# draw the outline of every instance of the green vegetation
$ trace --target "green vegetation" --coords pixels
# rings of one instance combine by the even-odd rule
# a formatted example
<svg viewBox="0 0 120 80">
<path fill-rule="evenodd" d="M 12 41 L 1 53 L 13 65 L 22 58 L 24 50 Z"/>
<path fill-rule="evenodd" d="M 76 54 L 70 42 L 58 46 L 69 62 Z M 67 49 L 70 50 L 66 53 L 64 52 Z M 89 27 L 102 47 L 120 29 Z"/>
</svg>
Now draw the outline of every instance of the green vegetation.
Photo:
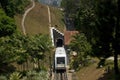
<svg viewBox="0 0 120 80">
<path fill-rule="evenodd" d="M 48 80 L 48 78 L 49 76 L 47 71 L 49 66 L 48 66 L 50 62 L 48 57 L 50 57 L 51 48 L 51 42 L 48 36 L 49 35 L 48 16 L 48 11 L 47 6 L 41 4 L 36 2 L 36 5 L 34 9 L 28 14 L 26 19 L 25 21 L 26 31 L 28 35 L 26 35 L 26 36 L 19 32 L 19 31 L 23 30 L 21 28 L 21 22 L 24 11 L 30 3 L 29 0 L 10 0 L 12 1 L 6 0 L 0 0 L 0 46 L 0 70 L 0 80 L 40 80 L 38 79 L 44 80 Z M 62 12 L 56 8 L 54 8 L 50 7 L 52 17 L 53 16 L 54 16 L 54 18 L 52 18 L 52 25 L 58 25 L 58 27 L 62 32 L 63 30 L 64 26 L 62 22 L 62 16 L 61 14 Z M 54 23 L 53 23 L 55 19 L 56 22 Z M 56 18 L 58 19 L 56 20 L 55 18 Z M 56 13 L 57 11 L 57 15 Z"/>
<path fill-rule="evenodd" d="M 20 72 L 14 72 L 10 75 L 9 80 L 40 80 L 38 79 L 44 80 L 48 80 L 48 73 L 45 71 L 35 72 L 37 71 L 28 71 L 25 75 L 27 76 L 23 76 Z M 3 80 L 6 80 L 4 78 L 3 76 Z"/>
<path fill-rule="evenodd" d="M 33 63 L 37 65 L 38 67 L 35 68 L 42 69 L 39 67 L 43 67 L 41 66 L 40 65 L 40 61 L 44 59 L 46 51 L 49 51 L 51 47 L 51 43 L 46 35 L 39 35 L 33 36 L 29 37 L 31 36 L 26 36 L 19 34 L 13 34 L 15 35 L 5 37 L 1 37 L 0 40 L 0 55 L 1 57 L 0 62 L 1 60 L 0 66 L 0 70 L 2 74 L 2 72 L 6 72 L 10 71 L 6 69 L 10 69 L 9 68 L 12 63 L 16 63 L 20 65 L 21 65 L 28 61 L 28 60 Z M 15 66 L 13 66 L 13 69 L 14 69 Z M 6 67 L 4 67 L 5 65 Z M 5 70 L 3 69 L 5 68 Z M 11 70 L 13 71 L 15 70 Z M 12 69 L 12 66 L 11 67 Z"/>
<path fill-rule="evenodd" d="M 106 60 L 105 65 L 105 71 L 107 72 L 105 77 L 109 80 L 113 80 L 118 79 L 120 78 L 120 74 L 118 75 L 114 74 L 114 61 L 109 59 L 110 60 Z M 118 60 L 118 67 L 120 67 L 120 60 Z"/>
<path fill-rule="evenodd" d="M 13 19 L 7 16 L 6 15 L 2 9 L 0 9 L 0 37 L 3 36 L 10 35 L 14 33 L 16 29 L 16 27 L 15 23 Z"/>
<path fill-rule="evenodd" d="M 35 80 L 40 80 L 38 79 L 45 80 L 49 80 L 48 73 L 45 71 L 35 72 L 37 71 L 31 71 L 27 72 L 27 79 L 24 80 L 30 80 L 28 79 Z"/>
<path fill-rule="evenodd" d="M 118 75 L 119 75 L 118 61 L 117 59 L 120 51 L 119 47 L 120 49 L 120 0 L 98 0 L 100 1 L 93 0 L 89 1 L 91 0 L 63 0 L 62 4 L 65 10 L 65 15 L 66 13 L 67 17 L 71 17 L 74 21 L 76 29 L 81 33 L 81 32 L 84 33 L 92 47 L 92 51 L 94 54 L 94 56 L 96 56 L 101 60 L 100 63 L 104 64 L 106 58 L 114 55 L 114 69 L 116 77 Z M 78 48 L 77 46 L 76 48 Z M 118 80 L 117 78 L 116 80 Z"/>
<path fill-rule="evenodd" d="M 12 73 L 10 76 L 10 80 L 20 80 L 20 79 L 22 76 L 20 73 L 16 72 Z"/>
<path fill-rule="evenodd" d="M 13 16 L 17 13 L 23 13 L 26 6 L 30 3 L 29 0 L 0 0 L 0 3 L 2 8 L 9 17 L 15 17 Z"/>
<path fill-rule="evenodd" d="M 97 68 L 99 61 L 99 59 L 97 58 L 93 58 L 94 62 L 93 60 L 92 64 L 89 65 L 81 68 L 80 70 L 76 72 L 76 74 L 78 78 L 78 79 L 83 80 L 100 80 L 98 79 L 103 80 L 115 80 L 115 77 L 118 77 L 118 80 L 120 78 L 119 74 L 118 76 L 115 76 L 114 71 L 114 61 L 109 59 L 108 58 L 105 62 L 105 65 L 103 67 L 99 68 Z M 118 60 L 119 66 L 120 68 L 120 60 Z"/>
<path fill-rule="evenodd" d="M 5 76 L 0 76 L 0 80 L 7 80 L 7 77 Z"/>
<path fill-rule="evenodd" d="M 65 27 L 64 18 L 64 13 L 58 8 L 54 7 L 50 7 L 51 15 L 51 25 L 56 27 L 56 28 L 62 32 L 64 32 Z"/>
<path fill-rule="evenodd" d="M 13 0 L 9 1 L 5 0 L 4 1 L 0 1 L 1 6 L 0 7 L 0 63 L 0 80 L 18 80 L 22 79 L 25 80 L 29 80 L 27 74 L 28 76 L 29 71 L 35 70 L 34 74 L 36 75 L 35 76 L 31 75 L 34 77 L 33 80 L 38 80 L 38 78 L 41 78 L 43 80 L 45 79 L 48 80 L 48 75 L 46 69 L 47 71 L 48 67 L 44 66 L 49 64 L 47 62 L 43 64 L 41 63 L 47 58 L 45 58 L 46 56 L 49 57 L 50 49 L 52 48 L 51 46 L 51 42 L 48 36 L 48 35 L 41 34 L 31 35 L 33 36 L 26 35 L 26 36 L 17 31 L 17 27 L 15 24 L 14 17 L 16 13 L 19 15 L 21 15 L 17 13 L 23 13 L 24 9 L 29 2 L 26 0 Z M 13 7 L 16 5 L 16 8 Z M 35 71 L 40 71 L 38 72 Z M 42 71 L 43 70 L 45 71 Z"/>
<path fill-rule="evenodd" d="M 44 66 L 49 63 L 47 63 L 44 65 L 42 64 L 41 66 L 42 60 L 44 60 L 46 55 L 49 55 L 45 52 L 49 52 L 51 47 L 51 42 L 49 40 L 47 35 L 43 35 L 29 36 L 25 36 L 21 34 L 16 34 L 16 33 L 10 36 L 2 37 L 0 39 L 0 58 L 1 56 L 0 60 L 1 64 L 0 62 L 0 74 L 7 74 L 17 70 L 17 71 L 24 72 L 22 71 L 37 70 L 43 70 L 43 68 L 48 68 Z M 11 74 L 10 79 L 11 80 L 17 80 L 19 78 L 20 78 L 18 74 Z M 21 67 L 21 68 L 18 67 L 22 66 Z M 46 69 L 44 69 L 44 70 L 48 70 Z M 19 66 L 14 66 L 17 65 Z M 15 77 L 16 79 L 14 79 Z M 32 67 L 29 67 L 30 66 Z"/>
<path fill-rule="evenodd" d="M 48 36 L 49 32 L 49 30 L 48 25 L 49 27 L 48 18 L 48 10 L 46 6 L 36 3 L 35 7 L 30 13 L 27 17 L 25 23 L 27 34 L 38 34 L 36 35 L 29 36 L 27 35 L 23 35 L 16 30 L 16 27 L 21 27 L 21 21 L 22 17 L 21 15 L 24 11 L 25 7 L 29 4 L 29 0 L 0 0 L 0 76 L 1 74 L 0 79 L 7 80 L 5 79 L 15 80 L 25 78 L 24 80 L 26 80 L 32 77 L 33 80 L 40 78 L 43 79 L 41 78 L 48 80 L 48 76 L 47 72 L 42 72 L 43 69 L 46 70 L 44 66 L 44 65 L 48 65 L 48 63 L 43 65 L 42 63 L 45 59 L 46 55 L 48 55 L 47 58 L 51 56 L 47 54 L 50 53 L 51 47 L 51 42 Z M 119 61 L 117 60 L 120 50 L 120 0 L 67 0 L 63 0 L 62 5 L 64 7 L 65 13 L 65 17 L 71 18 L 74 22 L 76 24 L 74 24 L 76 28 L 80 33 L 80 34 L 75 35 L 73 40 L 69 46 L 71 50 L 77 52 L 77 56 L 74 57 L 71 64 L 72 68 L 76 69 L 77 70 L 79 69 L 80 65 L 85 66 L 86 65 L 88 61 L 90 56 L 95 56 L 99 58 L 100 62 L 98 63 L 99 67 L 102 66 L 110 66 L 110 67 L 114 65 L 115 77 L 113 77 L 117 80 L 118 80 L 119 72 Z M 64 30 L 64 25 L 63 20 L 63 16 L 62 12 L 57 9 L 52 7 L 51 9 L 50 7 L 52 19 L 52 26 L 56 25 L 56 27 L 62 31 Z M 110 62 L 105 60 L 110 56 L 114 56 L 114 62 Z M 15 25 L 14 16 L 17 24 L 17 26 Z M 20 16 L 15 16 L 16 14 Z M 48 35 L 42 35 L 44 34 L 42 33 L 46 34 Z M 20 72 L 15 72 L 18 71 Z M 38 72 L 41 71 L 40 73 Z"/>
<path fill-rule="evenodd" d="M 88 59 L 91 54 L 92 56 L 91 52 L 92 54 L 91 50 L 92 52 L 92 48 L 89 42 L 88 42 L 86 37 L 85 34 L 81 33 L 82 34 L 78 34 L 72 37 L 74 37 L 74 40 L 72 40 L 69 46 L 71 50 L 76 52 L 77 54 L 77 56 L 75 56 L 75 60 L 74 58 L 71 63 L 71 67 L 76 70 L 80 69 L 78 68 L 80 67 L 84 67 L 82 66 L 88 65 L 89 61 L 90 60 L 86 60 Z"/>
</svg>

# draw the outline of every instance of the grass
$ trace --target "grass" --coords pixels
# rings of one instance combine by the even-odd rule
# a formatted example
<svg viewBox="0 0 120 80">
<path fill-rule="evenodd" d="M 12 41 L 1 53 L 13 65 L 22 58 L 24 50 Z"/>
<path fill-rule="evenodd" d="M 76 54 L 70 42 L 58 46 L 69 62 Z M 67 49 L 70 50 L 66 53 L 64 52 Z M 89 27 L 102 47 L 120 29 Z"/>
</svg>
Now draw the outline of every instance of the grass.
<svg viewBox="0 0 120 80">
<path fill-rule="evenodd" d="M 80 70 L 76 72 L 76 74 L 79 80 L 115 80 L 115 77 L 119 77 L 118 78 L 119 80 L 120 76 L 120 75 L 116 76 L 115 76 L 114 69 L 114 64 L 113 60 L 108 60 L 105 62 L 105 66 L 101 68 L 97 68 L 99 61 L 98 59 L 95 59 L 95 63 L 92 64 L 86 67 L 81 68 Z M 118 61 L 119 65 L 119 69 L 120 67 L 120 60 Z M 109 65 L 109 69 L 110 68 L 108 72 L 107 71 Z"/>
<path fill-rule="evenodd" d="M 64 29 L 65 27 L 63 14 L 61 10 L 54 7 L 50 7 L 51 13 L 51 22 L 52 26 L 58 25 L 57 26 L 57 27 L 60 31 L 64 32 Z"/>
<path fill-rule="evenodd" d="M 49 34 L 49 30 L 48 15 L 48 10 L 46 5 L 41 4 L 37 2 L 36 1 L 36 5 L 30 12 L 26 17 L 25 22 L 26 33 L 30 35 L 42 33 L 43 34 Z M 50 7 L 51 15 L 51 20 L 52 18 L 51 22 L 52 26 L 56 25 L 59 27 L 57 27 L 60 31 L 64 31 L 64 22 L 61 20 L 63 19 L 62 10 L 61 12 L 58 8 Z M 18 27 L 18 30 L 21 31 L 22 31 L 21 25 L 22 15 L 16 15 L 15 18 L 16 23 Z"/>
<path fill-rule="evenodd" d="M 98 64 L 97 66 L 98 60 L 95 60 L 95 63 L 92 64 L 88 66 L 82 68 L 76 73 L 79 80 L 99 80 L 99 79 L 102 75 L 104 72 L 104 68 L 97 68 Z"/>
<path fill-rule="evenodd" d="M 21 32 L 22 32 L 21 22 L 22 20 L 22 15 L 18 14 L 15 16 L 15 22 L 17 26 L 17 30 Z"/>
<path fill-rule="evenodd" d="M 32 35 L 41 33 L 44 34 L 49 34 L 49 30 L 48 19 L 48 10 L 46 5 L 43 5 L 37 2 L 36 1 L 36 6 L 31 10 L 33 11 L 30 11 L 26 17 L 25 22 L 25 26 L 27 34 Z M 52 26 L 54 25 L 58 25 L 58 27 L 57 27 L 60 31 L 64 31 L 64 23 L 62 21 L 63 17 L 62 14 L 62 10 L 61 12 L 58 8 L 50 7 L 51 14 L 52 18 Z M 18 14 L 15 16 L 15 18 L 16 24 L 18 28 L 18 30 L 22 32 L 21 22 L 22 20 L 22 15 Z M 45 63 L 50 63 L 49 62 L 48 58 L 49 59 L 47 56 L 48 59 L 46 60 L 47 62 Z M 18 69 L 22 70 L 21 67 L 18 67 Z M 46 64 L 44 64 L 48 67 L 50 67 Z M 30 68 L 31 70 L 32 65 Z M 20 65 L 15 65 L 18 66 Z"/>
</svg>

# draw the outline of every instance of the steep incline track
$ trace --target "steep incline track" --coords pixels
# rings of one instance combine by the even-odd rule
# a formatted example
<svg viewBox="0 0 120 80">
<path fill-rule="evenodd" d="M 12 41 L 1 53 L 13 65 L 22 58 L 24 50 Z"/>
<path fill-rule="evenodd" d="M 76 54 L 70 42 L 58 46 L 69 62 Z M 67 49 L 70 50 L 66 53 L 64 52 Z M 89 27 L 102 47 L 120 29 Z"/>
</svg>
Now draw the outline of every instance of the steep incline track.
<svg viewBox="0 0 120 80">
<path fill-rule="evenodd" d="M 67 75 L 67 73 L 65 72 L 55 72 L 55 73 L 54 77 L 55 76 L 54 80 L 68 80 Z"/>
<path fill-rule="evenodd" d="M 31 0 L 32 4 L 32 6 L 26 10 L 23 16 L 21 24 L 22 26 L 22 30 L 24 35 L 26 35 L 25 23 L 25 19 L 28 13 L 35 7 L 35 3 L 34 0 Z"/>
</svg>

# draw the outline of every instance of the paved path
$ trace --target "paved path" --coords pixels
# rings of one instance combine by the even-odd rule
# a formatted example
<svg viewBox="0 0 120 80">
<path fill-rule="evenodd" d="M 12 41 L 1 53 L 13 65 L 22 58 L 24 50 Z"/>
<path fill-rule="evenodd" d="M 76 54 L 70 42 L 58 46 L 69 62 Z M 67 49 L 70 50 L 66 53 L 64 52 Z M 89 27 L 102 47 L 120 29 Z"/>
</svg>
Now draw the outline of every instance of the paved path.
<svg viewBox="0 0 120 80">
<path fill-rule="evenodd" d="M 31 0 L 32 4 L 32 6 L 26 10 L 23 16 L 21 24 L 22 26 L 22 30 L 24 35 L 26 35 L 25 23 L 25 19 L 28 13 L 35 7 L 35 3 L 34 0 Z"/>
</svg>

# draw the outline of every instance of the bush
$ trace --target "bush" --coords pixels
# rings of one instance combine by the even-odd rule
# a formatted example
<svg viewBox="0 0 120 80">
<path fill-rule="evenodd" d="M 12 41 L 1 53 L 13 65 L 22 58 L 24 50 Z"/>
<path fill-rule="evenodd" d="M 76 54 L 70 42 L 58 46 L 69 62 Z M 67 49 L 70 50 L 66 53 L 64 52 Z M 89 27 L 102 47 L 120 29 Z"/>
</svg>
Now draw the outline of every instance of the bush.
<svg viewBox="0 0 120 80">
<path fill-rule="evenodd" d="M 23 76 L 18 72 L 13 72 L 10 76 L 10 78 L 8 79 L 13 80 L 21 80 L 19 79 Z"/>
<path fill-rule="evenodd" d="M 7 77 L 2 75 L 0 76 L 0 80 L 7 80 Z"/>
<path fill-rule="evenodd" d="M 48 80 L 49 79 L 48 74 L 46 71 L 42 71 L 38 72 L 34 71 L 28 71 L 27 74 L 27 79 L 24 80 Z"/>
</svg>

